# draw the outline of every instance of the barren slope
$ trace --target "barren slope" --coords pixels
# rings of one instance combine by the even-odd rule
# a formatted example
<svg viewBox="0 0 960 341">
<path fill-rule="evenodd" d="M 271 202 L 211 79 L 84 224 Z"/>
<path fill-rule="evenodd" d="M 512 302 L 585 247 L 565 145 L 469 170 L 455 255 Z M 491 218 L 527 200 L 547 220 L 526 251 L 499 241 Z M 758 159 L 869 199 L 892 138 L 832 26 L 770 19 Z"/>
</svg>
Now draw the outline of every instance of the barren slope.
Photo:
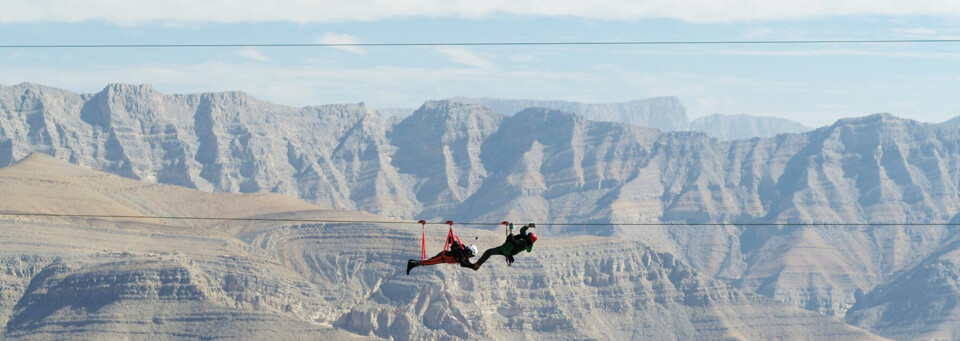
<svg viewBox="0 0 960 341">
<path fill-rule="evenodd" d="M 519 256 L 516 266 L 508 268 L 495 259 L 478 272 L 446 266 L 418 269 L 409 277 L 401 271 L 406 258 L 418 253 L 419 231 L 410 225 L 196 222 L 184 227 L 179 220 L 144 221 L 6 216 L 0 222 L 0 321 L 4 338 L 47 339 L 75 338 L 110 339 L 124 336 L 139 339 L 241 338 L 338 339 L 369 335 L 395 338 L 605 338 L 650 337 L 665 339 L 710 338 L 876 338 L 871 334 L 833 319 L 740 291 L 703 276 L 672 255 L 654 251 L 638 242 L 594 237 L 543 238 L 533 253 Z M 275 216 L 370 219 L 367 214 L 325 211 L 281 196 L 212 194 L 174 187 L 148 184 L 92 171 L 44 156 L 34 156 L 0 172 L 0 187 L 25 199 L 22 204 L 12 195 L 0 200 L 0 210 L 65 213 L 146 214 L 186 215 L 201 212 L 211 216 Z M 497 244 L 503 236 L 492 231 L 459 228 L 461 238 L 476 237 L 481 246 Z M 445 231 L 432 227 L 428 244 L 432 252 Z"/>
</svg>

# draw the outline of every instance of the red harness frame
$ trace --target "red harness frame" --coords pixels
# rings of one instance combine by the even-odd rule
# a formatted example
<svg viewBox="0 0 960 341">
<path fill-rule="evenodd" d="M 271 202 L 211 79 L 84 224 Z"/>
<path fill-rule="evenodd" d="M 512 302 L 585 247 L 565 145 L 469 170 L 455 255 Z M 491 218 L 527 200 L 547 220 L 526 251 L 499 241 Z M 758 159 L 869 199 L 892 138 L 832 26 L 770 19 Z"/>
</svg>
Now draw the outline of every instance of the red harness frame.
<svg viewBox="0 0 960 341">
<path fill-rule="evenodd" d="M 448 234 L 443 249 L 439 255 L 429 259 L 426 259 L 425 240 L 425 226 L 426 222 L 423 220 L 418 221 L 422 226 L 422 238 L 421 261 L 421 265 L 432 265 L 442 263 L 450 263 L 454 264 L 458 263 L 458 260 L 450 254 L 450 248 L 453 244 L 454 240 L 462 246 L 463 245 L 458 236 L 456 236 L 452 229 L 453 221 L 448 221 L 444 222 L 449 226 Z"/>
</svg>

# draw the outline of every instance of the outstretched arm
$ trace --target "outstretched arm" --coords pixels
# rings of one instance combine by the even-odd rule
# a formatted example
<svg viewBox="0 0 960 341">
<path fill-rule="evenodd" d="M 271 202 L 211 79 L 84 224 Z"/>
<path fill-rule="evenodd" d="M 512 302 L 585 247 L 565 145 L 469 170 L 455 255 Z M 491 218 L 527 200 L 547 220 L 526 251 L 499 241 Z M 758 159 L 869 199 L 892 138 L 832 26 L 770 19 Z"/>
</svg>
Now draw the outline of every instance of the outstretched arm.
<svg viewBox="0 0 960 341">
<path fill-rule="evenodd" d="M 527 230 L 530 228 L 534 228 L 537 226 L 533 223 L 529 223 L 531 224 L 524 225 L 520 230 L 520 235 L 525 235 Z"/>
</svg>

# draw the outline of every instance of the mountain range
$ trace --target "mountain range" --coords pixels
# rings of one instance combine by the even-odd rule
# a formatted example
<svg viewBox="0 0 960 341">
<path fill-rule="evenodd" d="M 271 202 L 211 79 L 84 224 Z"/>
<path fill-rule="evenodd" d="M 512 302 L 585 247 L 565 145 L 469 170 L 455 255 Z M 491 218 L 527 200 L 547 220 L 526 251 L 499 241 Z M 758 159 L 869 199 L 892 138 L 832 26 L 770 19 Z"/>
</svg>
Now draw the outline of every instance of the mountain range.
<svg viewBox="0 0 960 341">
<path fill-rule="evenodd" d="M 5 212 L 28 212 L 47 216 L 2 216 L 0 230 L 0 337 L 7 339 L 53 340 L 60 339 L 397 339 L 533 338 L 538 339 L 650 338 L 672 340 L 695 338 L 814 338 L 881 339 L 877 336 L 833 318 L 789 306 L 703 276 L 676 257 L 625 239 L 578 236 L 550 238 L 538 243 L 536 252 L 520 256 L 512 268 L 495 261 L 476 272 L 445 265 L 417 269 L 409 276 L 402 271 L 406 259 L 418 253 L 420 234 L 418 226 L 379 218 L 380 223 L 347 223 L 343 220 L 369 221 L 377 217 L 360 212 L 326 210 L 292 198 L 273 194 L 213 194 L 174 186 L 150 184 L 83 168 L 39 153 L 0 170 L 0 187 L 6 195 L 0 200 Z M 499 232 L 458 227 L 459 234 L 490 246 L 502 237 Z M 131 216 L 184 216 L 245 217 L 245 221 L 137 219 Z M 437 247 L 445 232 L 430 225 L 428 247 Z M 59 217 L 54 215 L 91 212 L 122 218 Z"/>
<path fill-rule="evenodd" d="M 721 141 L 698 132 L 664 130 L 616 122 L 595 121 L 561 109 L 529 108 L 507 116 L 488 106 L 451 101 L 430 101 L 403 119 L 387 120 L 361 103 L 294 108 L 263 102 L 239 92 L 165 96 L 148 86 L 111 84 L 98 94 L 76 94 L 30 83 L 0 88 L 0 165 L 10 165 L 32 153 L 40 153 L 135 180 L 174 185 L 210 192 L 245 193 L 270 192 L 304 200 L 319 208 L 363 211 L 382 216 L 480 222 L 537 221 L 552 238 L 595 238 L 620 240 L 630 246 L 610 246 L 671 257 L 701 278 L 744 294 L 807 310 L 891 338 L 958 338 L 959 302 L 956 228 L 941 223 L 960 223 L 960 125 L 922 123 L 885 114 L 846 119 L 808 132 L 780 134 L 773 137 Z M 354 331 L 372 328 L 373 315 L 358 311 L 356 320 L 344 320 Z M 393 322 L 395 301 L 385 299 L 376 304 L 377 318 Z M 547 258 L 547 262 L 570 257 L 561 249 Z M 583 273 L 595 270 L 611 262 L 583 266 Z M 569 334 L 579 336 L 605 338 L 603 334 Z M 610 276 L 619 276 L 622 267 L 614 267 Z M 813 223 L 801 226 L 776 223 Z M 665 223 L 705 225 L 656 225 Z"/>
</svg>

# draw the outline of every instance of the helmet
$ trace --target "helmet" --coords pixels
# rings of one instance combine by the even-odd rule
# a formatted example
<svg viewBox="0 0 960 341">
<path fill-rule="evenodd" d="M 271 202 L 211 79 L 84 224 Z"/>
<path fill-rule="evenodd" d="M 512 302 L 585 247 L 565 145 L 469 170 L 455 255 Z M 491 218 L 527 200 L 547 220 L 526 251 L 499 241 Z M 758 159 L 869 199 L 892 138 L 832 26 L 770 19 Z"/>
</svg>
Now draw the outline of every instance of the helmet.
<svg viewBox="0 0 960 341">
<path fill-rule="evenodd" d="M 529 233 L 529 239 L 531 242 L 531 244 L 536 242 L 537 238 L 537 236 L 533 233 Z"/>
<path fill-rule="evenodd" d="M 478 249 L 475 245 L 471 245 L 467 248 L 471 251 L 472 255 L 471 257 L 476 256 L 478 253 Z"/>
</svg>

